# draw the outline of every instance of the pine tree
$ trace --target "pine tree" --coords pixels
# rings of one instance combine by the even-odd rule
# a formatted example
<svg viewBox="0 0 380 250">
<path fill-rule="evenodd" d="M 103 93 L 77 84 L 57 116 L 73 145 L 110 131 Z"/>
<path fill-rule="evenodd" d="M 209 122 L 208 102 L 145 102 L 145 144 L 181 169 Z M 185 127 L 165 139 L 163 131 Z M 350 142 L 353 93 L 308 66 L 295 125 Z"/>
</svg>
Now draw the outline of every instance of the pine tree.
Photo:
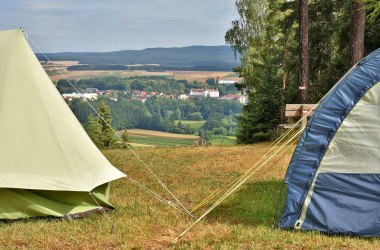
<svg viewBox="0 0 380 250">
<path fill-rule="evenodd" d="M 115 142 L 115 138 L 114 133 L 110 126 L 111 126 L 112 118 L 110 107 L 103 101 L 99 103 L 98 110 L 99 116 L 97 120 L 97 121 L 100 125 L 101 131 L 100 141 L 102 146 L 104 147 L 108 147 L 112 146 Z"/>
<path fill-rule="evenodd" d="M 122 134 L 121 137 L 122 140 L 121 144 L 122 142 L 122 147 L 124 148 L 128 147 L 125 145 L 128 144 L 129 141 L 127 129 L 125 129 Z"/>
<path fill-rule="evenodd" d="M 380 18 L 380 2 L 377 0 L 364 0 L 366 7 L 366 9 L 368 13 L 368 18 L 370 23 L 373 24 Z"/>
<path fill-rule="evenodd" d="M 86 131 L 88 135 L 97 147 L 102 147 L 101 138 L 102 133 L 101 126 L 98 122 L 96 117 L 94 117 L 91 113 L 88 117 L 88 120 L 87 125 L 85 128 Z"/>
<path fill-rule="evenodd" d="M 243 82 L 237 85 L 238 88 L 247 92 L 249 97 L 249 103 L 243 107 L 242 113 L 238 118 L 239 122 L 237 132 L 238 143 L 251 143 L 266 140 L 270 138 L 281 118 L 281 93 L 283 80 L 282 75 L 283 68 L 279 67 L 283 61 L 282 45 L 284 47 L 283 38 L 278 23 L 282 17 L 279 8 L 279 1 L 248 0 L 236 0 L 236 6 L 241 18 L 232 22 L 232 26 L 226 33 L 226 42 L 229 43 L 234 50 L 241 55 L 241 67 L 235 69 L 243 78 Z"/>
</svg>

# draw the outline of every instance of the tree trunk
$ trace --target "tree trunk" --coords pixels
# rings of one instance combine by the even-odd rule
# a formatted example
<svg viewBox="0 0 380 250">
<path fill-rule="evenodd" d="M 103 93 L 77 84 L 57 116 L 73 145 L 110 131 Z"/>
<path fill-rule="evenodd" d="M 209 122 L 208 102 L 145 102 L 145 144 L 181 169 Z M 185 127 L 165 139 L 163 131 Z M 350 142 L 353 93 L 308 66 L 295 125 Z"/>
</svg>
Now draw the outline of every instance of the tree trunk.
<svg viewBox="0 0 380 250">
<path fill-rule="evenodd" d="M 284 54 L 283 68 L 282 77 L 282 86 L 281 105 L 281 122 L 285 124 L 286 100 L 287 82 L 287 64 L 288 48 L 288 44 L 287 35 L 285 35 Z"/>
<path fill-rule="evenodd" d="M 350 65 L 352 66 L 362 59 L 364 54 L 364 46 L 365 26 L 366 16 L 365 9 L 365 5 L 363 0 L 353 0 L 351 6 L 351 16 L 350 39 Z"/>
<path fill-rule="evenodd" d="M 299 0 L 299 31 L 300 35 L 299 39 L 299 48 L 300 70 L 300 80 L 299 84 L 300 94 L 300 103 L 307 103 L 308 96 L 307 91 L 308 93 L 309 70 L 309 61 L 308 38 L 308 0 Z"/>
</svg>

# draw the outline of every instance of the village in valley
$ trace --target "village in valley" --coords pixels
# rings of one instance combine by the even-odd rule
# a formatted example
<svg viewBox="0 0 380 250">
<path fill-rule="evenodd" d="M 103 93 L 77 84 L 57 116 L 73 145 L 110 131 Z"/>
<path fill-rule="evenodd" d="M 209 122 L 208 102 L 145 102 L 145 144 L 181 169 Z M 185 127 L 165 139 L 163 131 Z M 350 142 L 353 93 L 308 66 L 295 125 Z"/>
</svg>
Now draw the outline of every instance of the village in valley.
<svg viewBox="0 0 380 250">
<path fill-rule="evenodd" d="M 215 89 L 209 89 L 205 88 L 201 89 L 190 89 L 189 93 L 178 94 L 178 95 L 154 92 L 149 92 L 141 90 L 134 90 L 129 93 L 124 90 L 114 90 L 110 89 L 106 90 L 99 90 L 96 88 L 86 88 L 83 93 L 73 92 L 75 93 L 63 93 L 62 95 L 65 100 L 71 101 L 75 99 L 97 100 L 100 96 L 108 98 L 113 101 L 118 101 L 117 97 L 121 94 L 126 95 L 130 94 L 130 99 L 139 101 L 145 103 L 147 99 L 155 96 L 159 98 L 164 98 L 182 100 L 186 100 L 194 98 L 211 98 L 225 100 L 233 100 L 243 105 L 247 104 L 247 97 L 245 92 L 242 94 L 238 94 L 230 93 L 223 96 L 220 96 L 219 90 Z M 218 84 L 235 84 L 235 82 L 231 81 L 221 80 Z"/>
<path fill-rule="evenodd" d="M 237 89 L 235 85 L 241 79 L 234 77 L 217 78 L 208 77 L 203 80 L 174 79 L 169 77 L 155 76 L 139 76 L 119 77 L 105 77 L 73 79 L 61 79 L 54 83 L 60 93 L 84 127 L 88 127 L 90 115 L 97 115 L 85 107 L 89 101 L 96 107 L 103 101 L 109 106 L 112 113 L 114 128 L 121 131 L 128 129 L 129 138 L 134 144 L 155 145 L 189 145 L 196 141 L 195 145 L 226 144 L 232 144 L 236 143 L 235 133 L 237 124 L 236 117 L 240 114 L 242 107 L 248 103 L 247 94 L 243 91 Z M 164 142 L 157 142 L 159 131 L 161 138 L 164 131 L 166 138 Z M 187 138 L 186 135 L 198 136 L 196 140 Z M 90 76 L 95 72 L 88 71 L 81 73 Z M 142 139 L 141 129 L 146 130 Z M 54 77 L 54 72 L 47 72 Z M 63 71 L 70 74 L 71 72 Z"/>
</svg>

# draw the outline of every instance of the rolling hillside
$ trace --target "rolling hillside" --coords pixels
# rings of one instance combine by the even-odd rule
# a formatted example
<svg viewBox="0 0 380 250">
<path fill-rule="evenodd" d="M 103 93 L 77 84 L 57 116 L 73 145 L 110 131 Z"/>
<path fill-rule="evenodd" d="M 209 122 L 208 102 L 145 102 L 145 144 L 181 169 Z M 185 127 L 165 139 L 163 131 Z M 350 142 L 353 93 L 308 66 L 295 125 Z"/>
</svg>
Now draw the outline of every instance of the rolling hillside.
<svg viewBox="0 0 380 250">
<path fill-rule="evenodd" d="M 184 67 L 193 70 L 216 70 L 231 71 L 232 68 L 238 66 L 239 60 L 235 59 L 232 49 L 228 46 L 189 46 L 191 47 L 171 48 L 150 48 L 142 50 L 127 50 L 111 52 L 73 52 L 51 53 L 47 53 L 47 56 L 53 61 L 79 61 L 80 64 L 101 65 L 108 65 L 112 64 L 125 65 L 135 65 L 158 64 L 164 66 L 171 66 Z M 36 54 L 38 58 L 43 61 L 46 60 L 44 56 L 40 54 Z"/>
</svg>

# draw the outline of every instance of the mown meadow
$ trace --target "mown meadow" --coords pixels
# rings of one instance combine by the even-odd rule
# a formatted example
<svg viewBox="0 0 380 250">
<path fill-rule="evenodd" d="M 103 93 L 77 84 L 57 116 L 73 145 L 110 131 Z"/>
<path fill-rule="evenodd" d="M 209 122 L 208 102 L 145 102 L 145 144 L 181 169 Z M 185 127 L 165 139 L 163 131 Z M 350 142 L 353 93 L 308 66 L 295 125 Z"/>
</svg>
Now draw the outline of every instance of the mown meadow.
<svg viewBox="0 0 380 250">
<path fill-rule="evenodd" d="M 229 197 L 203 220 L 175 244 L 170 244 L 182 231 L 192 224 L 194 219 L 159 201 L 150 194 L 136 186 L 126 178 L 118 180 L 112 183 L 110 199 L 117 209 L 108 213 L 109 217 L 99 214 L 83 219 L 70 221 L 58 219 L 28 219 L 10 222 L 0 222 L 0 249 L 7 249 L 380 249 L 380 240 L 349 237 L 324 235 L 317 232 L 305 232 L 272 229 L 274 212 L 284 173 L 291 156 L 291 150 L 282 159 L 274 158 L 273 163 L 262 169 L 235 193 Z M 231 146 L 138 147 L 134 149 L 141 158 L 163 181 L 189 210 L 194 207 L 215 190 L 222 187 L 225 181 L 238 176 L 251 167 L 268 149 L 268 143 L 245 146 Z M 109 149 L 102 152 L 117 167 L 130 176 L 166 198 L 172 200 L 128 149 Z M 195 217 L 201 215 L 213 200 L 194 212 Z M 112 234 L 109 218 L 113 221 L 114 226 Z"/>
</svg>

